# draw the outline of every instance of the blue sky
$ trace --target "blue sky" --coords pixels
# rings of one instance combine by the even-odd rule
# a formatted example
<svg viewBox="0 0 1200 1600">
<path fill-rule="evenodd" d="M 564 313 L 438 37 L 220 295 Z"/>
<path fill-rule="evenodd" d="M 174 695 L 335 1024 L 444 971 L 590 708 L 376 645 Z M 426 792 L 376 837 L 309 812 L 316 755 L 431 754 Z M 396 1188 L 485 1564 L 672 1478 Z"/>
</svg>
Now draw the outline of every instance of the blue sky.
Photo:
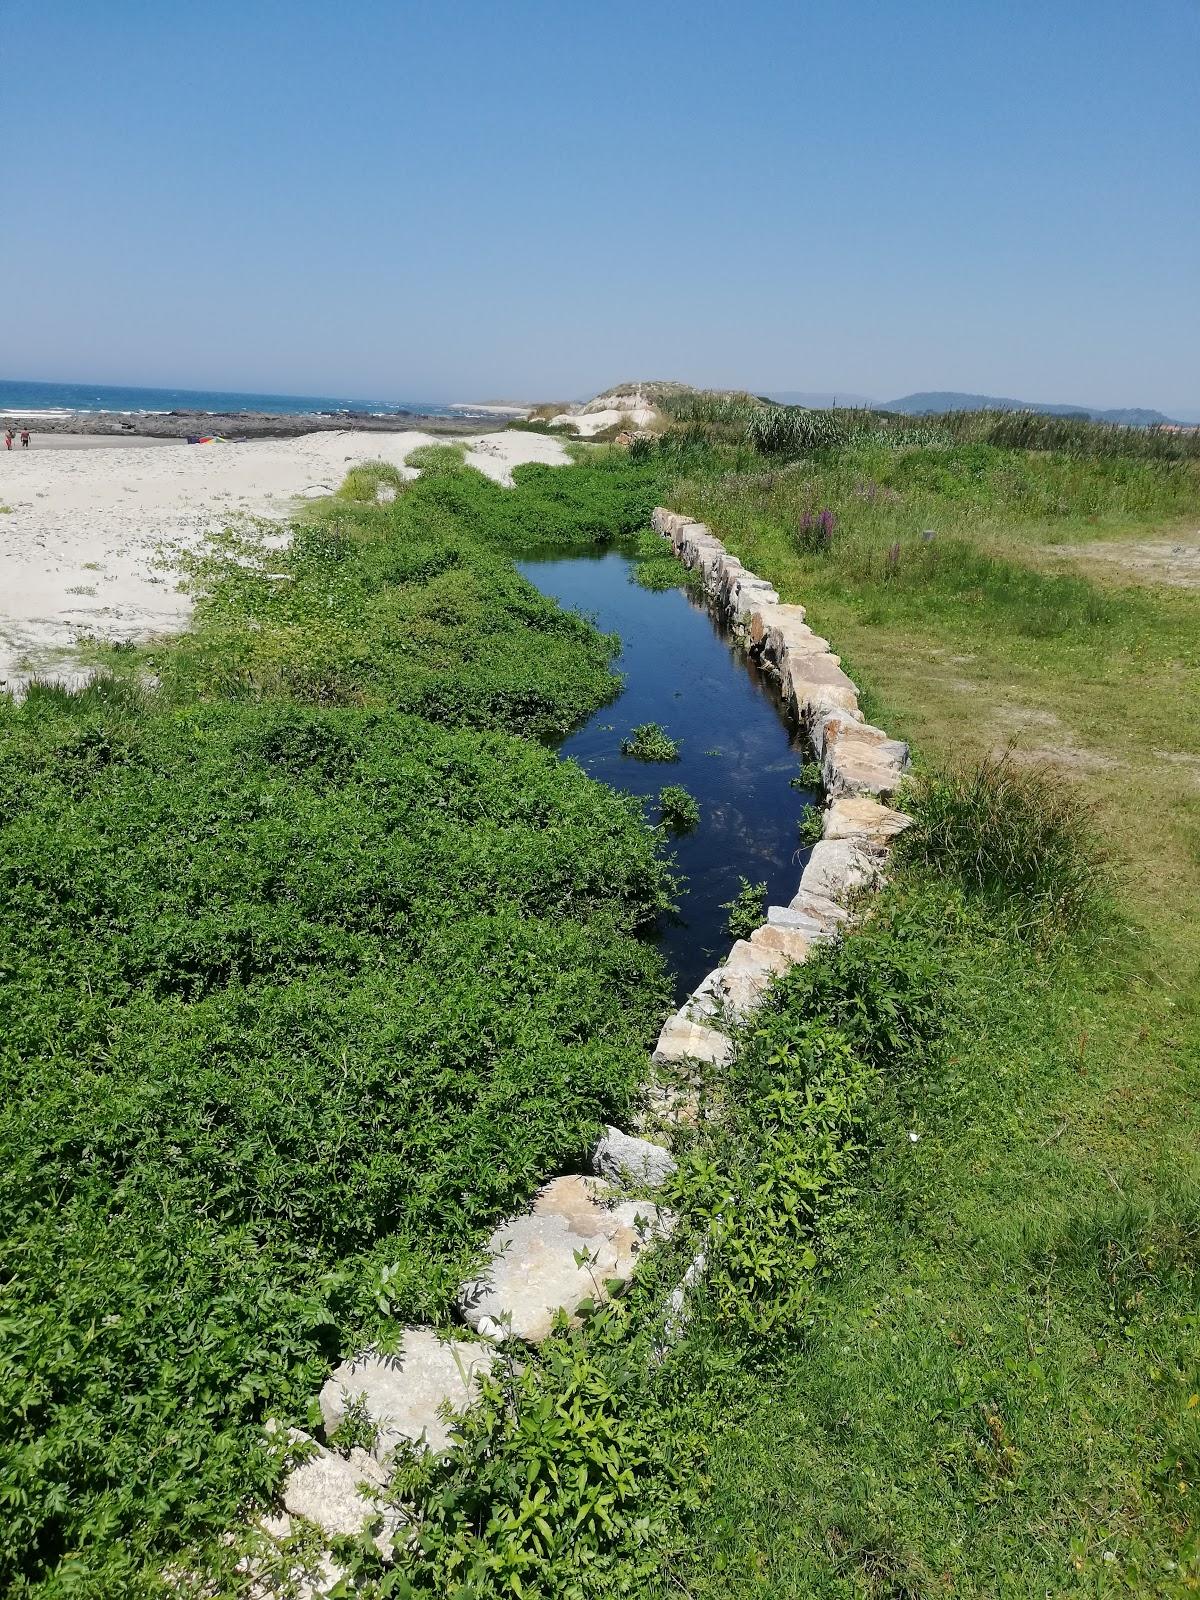
<svg viewBox="0 0 1200 1600">
<path fill-rule="evenodd" d="M 582 395 L 627 377 L 665 377 L 766 390 L 832 390 L 886 399 L 914 389 L 953 388 L 1055 400 L 1200 411 L 1200 4 L 1195 0 L 740 0 L 640 0 L 639 5 L 522 0 L 202 0 L 56 0 L 3 10 L 4 158 L 0 165 L 0 375 L 430 399 Z"/>
</svg>

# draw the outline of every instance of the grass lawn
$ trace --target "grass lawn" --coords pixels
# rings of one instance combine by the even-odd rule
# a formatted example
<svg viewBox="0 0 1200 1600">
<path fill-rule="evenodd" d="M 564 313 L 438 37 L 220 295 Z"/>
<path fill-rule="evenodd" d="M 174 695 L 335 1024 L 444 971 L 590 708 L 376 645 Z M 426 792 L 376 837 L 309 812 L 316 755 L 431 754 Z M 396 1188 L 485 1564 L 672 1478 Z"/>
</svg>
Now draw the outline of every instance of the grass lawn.
<svg viewBox="0 0 1200 1600">
<path fill-rule="evenodd" d="M 980 931 L 964 941 L 934 918 L 926 942 L 944 961 L 950 1020 L 939 1070 L 904 1099 L 918 1143 L 899 1144 L 868 1185 L 865 1233 L 801 1339 L 735 1384 L 738 1426 L 721 1432 L 694 1556 L 677 1575 L 684 1592 L 700 1595 L 1164 1594 L 1197 1588 L 1200 1189 L 1200 593 L 1099 575 L 1051 546 L 1198 535 L 1200 482 L 1195 464 L 1065 460 L 983 446 L 858 448 L 777 469 L 692 477 L 672 502 L 704 519 L 747 565 L 804 605 L 863 687 L 872 719 L 912 741 L 922 765 L 956 763 L 1012 745 L 1015 760 L 1051 764 L 1088 807 L 1119 875 L 1120 920 L 1054 956 L 1014 941 L 1001 919 L 991 949 Z M 808 531 L 827 507 L 836 521 L 826 549 Z"/>
</svg>

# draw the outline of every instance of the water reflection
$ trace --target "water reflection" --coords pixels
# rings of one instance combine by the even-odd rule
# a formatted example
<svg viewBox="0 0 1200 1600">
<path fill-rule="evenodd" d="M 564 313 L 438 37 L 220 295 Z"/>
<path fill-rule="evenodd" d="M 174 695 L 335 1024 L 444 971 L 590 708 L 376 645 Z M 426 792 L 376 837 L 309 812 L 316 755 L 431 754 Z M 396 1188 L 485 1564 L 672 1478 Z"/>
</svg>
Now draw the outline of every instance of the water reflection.
<svg viewBox="0 0 1200 1600">
<path fill-rule="evenodd" d="M 632 580 L 632 563 L 618 551 L 597 554 L 529 559 L 517 564 L 525 577 L 565 607 L 586 613 L 603 632 L 619 634 L 623 649 L 616 666 L 626 682 L 622 694 L 563 740 L 559 753 L 578 762 L 590 775 L 628 793 L 654 798 L 665 783 L 681 783 L 701 804 L 699 828 L 674 840 L 674 850 L 686 881 L 679 899 L 679 918 L 662 927 L 658 938 L 682 998 L 730 946 L 722 904 L 737 892 L 740 877 L 767 883 L 770 902 L 785 903 L 795 892 L 803 860 L 798 843 L 798 823 L 806 803 L 817 797 L 790 786 L 804 757 L 794 731 L 788 727 L 761 675 L 722 635 L 706 610 L 680 590 L 648 591 Z M 620 741 L 636 724 L 658 722 L 681 744 L 680 760 L 670 764 L 645 764 L 619 754 Z"/>
</svg>

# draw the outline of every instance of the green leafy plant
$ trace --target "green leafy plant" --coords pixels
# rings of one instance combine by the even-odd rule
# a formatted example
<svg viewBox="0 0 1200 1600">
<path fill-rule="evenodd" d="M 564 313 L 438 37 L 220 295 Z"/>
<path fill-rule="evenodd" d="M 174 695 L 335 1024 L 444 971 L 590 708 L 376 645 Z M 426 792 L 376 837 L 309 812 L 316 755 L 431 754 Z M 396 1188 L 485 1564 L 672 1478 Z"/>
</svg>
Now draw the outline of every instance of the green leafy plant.
<svg viewBox="0 0 1200 1600">
<path fill-rule="evenodd" d="M 667 785 L 660 790 L 659 797 L 660 814 L 665 825 L 679 833 L 691 831 L 698 826 L 700 819 L 700 805 L 685 787 L 678 785 Z"/>
<path fill-rule="evenodd" d="M 804 762 L 798 775 L 790 780 L 791 787 L 799 789 L 822 791 L 824 786 L 823 769 L 821 763 L 809 760 Z"/>
<path fill-rule="evenodd" d="M 542 1600 L 577 1600 L 638 1593 L 661 1577 L 677 1544 L 682 1521 L 697 1501 L 695 1452 L 674 1441 L 649 1390 L 644 1352 L 628 1345 L 626 1316 L 621 1306 L 610 1306 L 592 1316 L 585 1331 L 556 1333 L 520 1365 L 508 1360 L 483 1383 L 479 1403 L 457 1419 L 453 1454 L 441 1460 L 415 1454 L 403 1461 L 392 1488 L 398 1499 L 415 1510 L 415 1540 L 398 1549 L 398 1569 L 416 1596 L 458 1594 L 481 1600 L 537 1595 Z"/>
<path fill-rule="evenodd" d="M 656 723 L 646 723 L 634 728 L 622 741 L 620 747 L 622 754 L 647 763 L 655 762 L 668 763 L 679 759 L 680 746 L 677 741 L 672 740 L 663 727 Z"/>
<path fill-rule="evenodd" d="M 811 846 L 820 841 L 823 836 L 825 813 L 821 806 L 809 804 L 804 807 L 798 826 L 798 835 L 801 846 Z"/>
<path fill-rule="evenodd" d="M 728 912 L 726 926 L 730 936 L 736 939 L 747 938 L 763 922 L 765 914 L 767 886 L 765 882 L 754 884 L 741 876 L 739 891 L 730 901 L 723 903 L 722 908 Z"/>
<path fill-rule="evenodd" d="M 354 1448 L 371 1451 L 378 1437 L 378 1427 L 371 1418 L 364 1396 L 355 1396 L 348 1400 L 338 1425 L 329 1436 L 328 1441 L 331 1447 L 343 1453 L 347 1453 Z"/>
<path fill-rule="evenodd" d="M 704 1228 L 707 1300 L 716 1322 L 756 1338 L 802 1326 L 817 1284 L 832 1270 L 844 1237 L 852 1231 L 858 1174 L 866 1154 L 865 1124 L 874 1088 L 874 1074 L 836 1030 L 780 1007 L 751 1029 L 742 1045 L 730 1099 L 729 1120 L 716 1162 L 703 1151 L 690 1155 L 674 1180 L 679 1205 Z"/>
</svg>

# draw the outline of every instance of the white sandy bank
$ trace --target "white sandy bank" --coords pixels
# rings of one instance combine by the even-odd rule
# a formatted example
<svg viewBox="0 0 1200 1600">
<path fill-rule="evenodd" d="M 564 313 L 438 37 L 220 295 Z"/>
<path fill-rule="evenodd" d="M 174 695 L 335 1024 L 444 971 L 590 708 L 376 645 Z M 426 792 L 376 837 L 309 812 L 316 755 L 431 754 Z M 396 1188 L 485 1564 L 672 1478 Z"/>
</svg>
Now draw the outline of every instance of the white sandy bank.
<svg viewBox="0 0 1200 1600">
<path fill-rule="evenodd" d="M 139 639 L 185 626 L 190 600 L 177 590 L 178 574 L 157 564 L 161 546 L 195 549 L 212 533 L 249 517 L 288 518 L 307 499 L 333 492 L 354 462 L 381 458 L 403 469 L 404 457 L 418 445 L 448 441 L 422 432 L 362 433 L 317 433 L 290 440 L 152 448 L 0 450 L 0 685 L 20 686 L 31 669 L 52 673 L 70 670 L 70 649 L 78 638 Z M 511 483 L 512 467 L 533 461 L 559 466 L 569 459 L 559 438 L 515 431 L 467 437 L 468 462 L 500 483 Z"/>
</svg>

